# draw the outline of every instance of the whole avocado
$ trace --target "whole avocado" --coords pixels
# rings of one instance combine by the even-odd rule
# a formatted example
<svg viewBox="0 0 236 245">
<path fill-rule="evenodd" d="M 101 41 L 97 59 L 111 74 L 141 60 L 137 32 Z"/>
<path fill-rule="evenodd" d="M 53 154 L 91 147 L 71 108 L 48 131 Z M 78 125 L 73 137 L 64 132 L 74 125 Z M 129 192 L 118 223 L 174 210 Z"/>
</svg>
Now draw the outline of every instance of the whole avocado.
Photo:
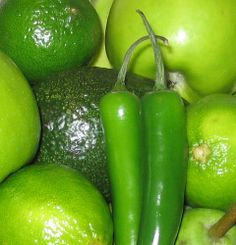
<svg viewBox="0 0 236 245">
<path fill-rule="evenodd" d="M 41 142 L 38 153 L 34 162 L 56 163 L 66 165 L 77 169 L 91 181 L 101 192 L 108 201 L 110 200 L 109 182 L 107 173 L 105 147 L 102 128 L 98 109 L 101 97 L 111 90 L 117 78 L 117 71 L 111 69 L 85 66 L 75 70 L 65 71 L 41 81 L 35 82 L 32 86 L 38 105 L 41 117 L 42 127 L 42 133 Z M 129 73 L 126 80 L 127 87 L 139 96 L 151 90 L 154 81 Z"/>
</svg>

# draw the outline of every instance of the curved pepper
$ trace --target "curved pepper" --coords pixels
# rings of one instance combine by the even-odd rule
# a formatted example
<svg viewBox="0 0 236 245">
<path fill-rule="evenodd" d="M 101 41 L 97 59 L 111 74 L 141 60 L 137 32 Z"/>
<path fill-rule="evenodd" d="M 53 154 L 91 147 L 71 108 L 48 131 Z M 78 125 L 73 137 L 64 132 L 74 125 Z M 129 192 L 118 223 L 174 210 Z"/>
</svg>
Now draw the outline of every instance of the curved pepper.
<svg viewBox="0 0 236 245">
<path fill-rule="evenodd" d="M 111 185 L 112 205 L 112 209 L 114 225 L 114 239 L 116 245 L 137 245 L 140 221 L 142 201 L 143 173 L 143 157 L 141 115 L 141 103 L 139 98 L 134 94 L 128 91 L 125 84 L 125 79 L 128 66 L 132 54 L 137 45 L 151 37 L 145 35 L 133 43 L 125 55 L 123 63 L 118 74 L 117 81 L 112 91 L 104 96 L 101 100 L 100 105 L 100 114 L 105 137 L 109 180 Z M 163 37 L 155 35 L 155 37 L 165 41 Z"/>
<path fill-rule="evenodd" d="M 165 80 L 164 67 L 161 57 L 160 51 L 152 30 L 141 10 L 139 13 L 142 17 L 151 38 L 154 50 L 156 63 L 159 73 L 153 91 L 145 94 L 142 99 L 141 103 L 142 119 L 143 119 L 145 168 L 143 206 L 140 231 L 138 245 L 170 245 L 174 244 L 178 231 L 182 216 L 184 204 L 184 196 L 186 180 L 187 162 L 187 145 L 186 122 L 186 117 L 184 104 L 179 95 L 175 92 L 167 89 Z"/>
</svg>

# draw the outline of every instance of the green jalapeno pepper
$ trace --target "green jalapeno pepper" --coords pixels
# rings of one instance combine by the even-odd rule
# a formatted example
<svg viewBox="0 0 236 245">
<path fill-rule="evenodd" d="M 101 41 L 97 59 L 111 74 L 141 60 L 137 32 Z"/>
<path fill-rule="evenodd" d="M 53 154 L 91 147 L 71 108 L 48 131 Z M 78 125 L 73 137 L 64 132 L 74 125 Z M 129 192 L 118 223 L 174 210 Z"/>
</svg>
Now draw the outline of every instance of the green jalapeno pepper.
<svg viewBox="0 0 236 245">
<path fill-rule="evenodd" d="M 112 206 L 114 229 L 114 240 L 116 245 L 137 245 L 141 213 L 142 191 L 142 155 L 141 116 L 141 107 L 140 100 L 137 96 L 126 89 L 125 82 L 125 76 L 127 68 L 132 52 L 137 45 L 144 40 L 148 39 L 148 37 L 143 37 L 134 44 L 131 47 L 127 52 L 122 66 L 118 75 L 117 81 L 112 91 L 104 96 L 101 100 L 100 107 L 101 122 L 102 122 L 105 138 L 107 156 L 108 170 L 108 174 L 111 188 Z"/>
<path fill-rule="evenodd" d="M 143 122 L 144 140 L 144 154 L 145 160 L 143 205 L 141 223 L 138 245 L 170 245 L 174 244 L 181 220 L 184 204 L 184 196 L 186 179 L 187 163 L 187 147 L 186 124 L 186 118 L 184 105 L 182 100 L 176 92 L 168 90 L 166 86 L 165 77 L 164 66 L 161 58 L 160 49 L 154 35 L 151 27 L 142 12 L 138 11 L 142 17 L 151 38 L 158 70 L 155 86 L 152 92 L 146 93 L 141 100 L 141 110 Z"/>
<path fill-rule="evenodd" d="M 153 92 L 147 94 L 143 97 L 141 103 L 138 97 L 131 93 L 126 89 L 124 81 L 127 68 L 132 51 L 141 42 L 148 38 L 146 37 L 140 38 L 128 51 L 123 64 L 118 75 L 117 82 L 113 90 L 102 98 L 100 106 L 101 119 L 104 130 L 108 162 L 108 171 L 111 185 L 112 201 L 112 209 L 114 224 L 114 239 L 116 245 L 133 245 L 140 244 L 144 245 L 155 244 L 171 245 L 175 240 L 181 219 L 184 201 L 184 193 L 186 178 L 186 157 L 187 147 L 185 117 L 185 111 L 183 103 L 180 97 L 175 92 L 167 90 L 165 85 L 164 70 L 163 64 L 161 58 L 160 51 L 157 46 L 156 37 L 142 12 L 138 11 L 142 17 L 152 41 L 160 77 Z M 145 165 L 142 165 L 142 144 L 143 138 L 145 149 Z M 142 210 L 141 226 L 139 230 L 141 211 Z"/>
<path fill-rule="evenodd" d="M 141 103 L 139 98 L 134 94 L 126 89 L 125 80 L 127 69 L 132 53 L 136 46 L 145 40 L 150 39 L 149 36 L 144 36 L 131 45 L 125 56 L 124 61 L 120 69 L 116 83 L 112 91 L 104 96 L 101 100 L 100 109 L 101 120 L 105 137 L 108 166 L 108 173 L 111 187 L 112 205 L 112 209 L 114 225 L 114 240 L 116 245 L 136 245 L 138 240 L 138 235 L 140 223 L 142 200 L 143 174 L 142 159 L 143 155 L 142 148 L 141 109 Z M 166 41 L 160 35 L 154 37 Z"/>
<path fill-rule="evenodd" d="M 140 100 L 135 95 L 125 91 L 114 91 L 103 98 L 101 102 L 101 111 L 106 143 L 108 164 L 108 173 L 111 186 L 112 209 L 114 225 L 114 234 L 115 244 L 120 245 L 136 245 L 137 243 L 138 234 L 141 210 L 142 181 L 141 174 L 141 137 L 140 133 L 141 129 L 140 106 Z"/>
</svg>

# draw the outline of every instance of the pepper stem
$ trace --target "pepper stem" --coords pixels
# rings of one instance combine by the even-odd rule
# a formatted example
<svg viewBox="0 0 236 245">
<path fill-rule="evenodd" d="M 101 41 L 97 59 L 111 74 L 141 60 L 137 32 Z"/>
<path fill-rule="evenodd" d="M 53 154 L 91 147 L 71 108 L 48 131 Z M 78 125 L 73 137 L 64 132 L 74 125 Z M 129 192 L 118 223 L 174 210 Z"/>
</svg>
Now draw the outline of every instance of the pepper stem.
<svg viewBox="0 0 236 245">
<path fill-rule="evenodd" d="M 161 53 L 159 45 L 155 37 L 155 34 L 152 28 L 143 12 L 139 10 L 136 10 L 140 15 L 141 16 L 147 31 L 152 43 L 152 45 L 154 52 L 155 63 L 157 68 L 156 71 L 155 82 L 154 86 L 154 90 L 160 90 L 167 89 L 167 83 L 165 73 L 164 62 L 163 62 Z M 167 38 L 166 41 L 167 42 L 168 42 Z"/>
<path fill-rule="evenodd" d="M 228 231 L 236 222 L 236 204 L 234 204 L 214 225 L 210 227 L 210 228 L 208 231 L 208 235 L 214 240 L 215 240 L 219 239 L 225 235 Z"/>
<path fill-rule="evenodd" d="M 126 75 L 131 58 L 134 51 L 137 46 L 144 41 L 150 39 L 150 37 L 151 36 L 148 35 L 144 36 L 135 41 L 129 48 L 126 53 L 124 57 L 123 62 L 118 74 L 117 80 L 114 86 L 113 91 L 124 91 L 126 90 L 125 81 Z M 154 35 L 154 39 L 159 39 L 163 41 L 165 44 L 167 41 L 167 39 L 163 37 L 158 35 Z"/>
</svg>

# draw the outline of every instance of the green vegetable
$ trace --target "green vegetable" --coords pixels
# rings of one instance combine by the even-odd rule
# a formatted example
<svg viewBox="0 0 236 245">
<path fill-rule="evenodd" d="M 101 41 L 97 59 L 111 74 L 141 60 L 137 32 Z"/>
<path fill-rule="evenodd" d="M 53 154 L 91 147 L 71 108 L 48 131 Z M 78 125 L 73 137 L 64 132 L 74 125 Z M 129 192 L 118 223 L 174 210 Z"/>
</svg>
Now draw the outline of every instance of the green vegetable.
<svg viewBox="0 0 236 245">
<path fill-rule="evenodd" d="M 144 185 L 143 206 L 140 231 L 138 245 L 149 245 L 153 244 L 166 245 L 174 244 L 181 220 L 184 203 L 184 193 L 186 180 L 187 160 L 186 156 L 187 150 L 186 121 L 185 110 L 183 102 L 177 93 L 166 89 L 164 69 L 159 48 L 155 38 L 151 27 L 142 12 L 138 11 L 142 17 L 151 38 L 153 47 L 155 52 L 155 58 L 158 72 L 156 82 L 153 91 L 145 94 L 141 101 L 141 109 L 143 122 L 145 163 L 144 180 Z"/>
<path fill-rule="evenodd" d="M 140 223 L 142 195 L 142 149 L 141 122 L 141 108 L 140 99 L 133 93 L 127 90 L 125 83 L 125 76 L 130 57 L 135 47 L 146 38 L 142 38 L 133 44 L 127 52 L 122 66 L 118 75 L 117 81 L 111 92 L 106 94 L 101 100 L 100 107 L 100 113 L 105 137 L 109 178 L 111 186 L 112 198 L 112 209 L 114 224 L 114 239 L 116 245 L 137 245 L 139 227 Z"/>
<path fill-rule="evenodd" d="M 110 201 L 110 192 L 106 166 L 106 160 L 105 147 L 99 113 L 99 103 L 102 96 L 112 89 L 117 77 L 117 71 L 110 69 L 106 69 L 94 67 L 82 67 L 77 69 L 62 72 L 52 77 L 39 81 L 33 85 L 33 88 L 39 108 L 42 122 L 42 136 L 39 151 L 34 162 L 49 162 L 66 165 L 77 169 L 96 185 L 99 190 L 101 191 L 108 201 Z M 146 91 L 150 91 L 153 85 L 153 81 L 128 73 L 126 83 L 129 90 L 140 96 Z"/>
<path fill-rule="evenodd" d="M 101 100 L 100 107 L 100 112 L 105 138 L 108 162 L 108 170 L 112 194 L 112 205 L 114 224 L 114 229 L 115 245 L 136 245 L 138 240 L 138 233 L 139 229 L 142 203 L 143 172 L 142 161 L 142 135 L 141 108 L 140 99 L 134 94 L 126 89 L 125 78 L 129 62 L 132 54 L 137 45 L 150 38 L 147 36 L 141 38 L 131 45 L 126 54 L 114 87 L 111 92 L 106 94 Z"/>
</svg>

